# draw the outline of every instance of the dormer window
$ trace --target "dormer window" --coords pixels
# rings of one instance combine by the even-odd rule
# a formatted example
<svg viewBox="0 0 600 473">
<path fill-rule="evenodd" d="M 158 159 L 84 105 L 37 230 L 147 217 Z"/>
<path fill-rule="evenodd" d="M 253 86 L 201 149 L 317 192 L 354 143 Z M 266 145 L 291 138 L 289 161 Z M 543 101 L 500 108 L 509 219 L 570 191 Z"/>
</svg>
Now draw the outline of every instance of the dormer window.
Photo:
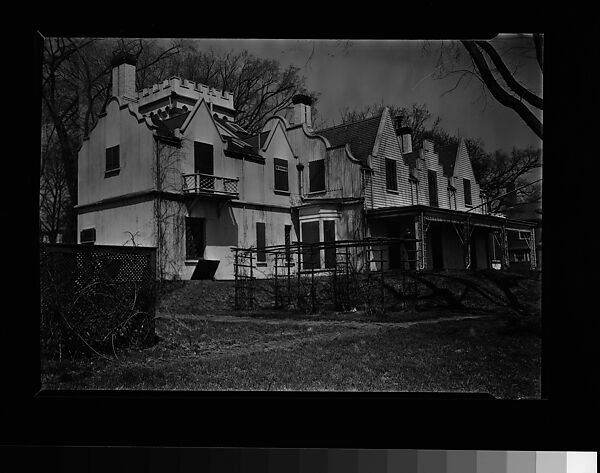
<svg viewBox="0 0 600 473">
<path fill-rule="evenodd" d="M 463 179 L 464 194 L 464 198 L 465 206 L 472 206 L 471 185 L 471 181 L 468 179 Z"/>
<path fill-rule="evenodd" d="M 117 145 L 106 149 L 106 156 L 105 177 L 110 177 L 118 174 L 120 167 L 120 154 L 119 145 Z"/>
<path fill-rule="evenodd" d="M 385 162 L 386 162 L 386 190 L 396 191 L 398 190 L 397 181 L 397 165 L 396 160 L 392 159 L 386 158 Z"/>
<path fill-rule="evenodd" d="M 429 194 L 430 206 L 439 207 L 438 198 L 437 175 L 437 172 L 432 170 L 428 170 L 428 180 Z"/>
</svg>

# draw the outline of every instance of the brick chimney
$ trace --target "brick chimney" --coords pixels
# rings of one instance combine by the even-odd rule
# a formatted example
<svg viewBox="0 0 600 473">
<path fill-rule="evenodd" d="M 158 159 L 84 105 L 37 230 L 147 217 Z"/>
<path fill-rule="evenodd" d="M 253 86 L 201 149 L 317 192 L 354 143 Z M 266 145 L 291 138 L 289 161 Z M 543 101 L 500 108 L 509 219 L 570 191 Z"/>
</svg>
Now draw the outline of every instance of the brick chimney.
<svg viewBox="0 0 600 473">
<path fill-rule="evenodd" d="M 396 133 L 401 149 L 401 153 L 412 153 L 412 129 L 406 126 L 402 126 L 403 117 L 397 116 L 395 119 L 395 125 Z"/>
<path fill-rule="evenodd" d="M 312 127 L 312 110 L 313 98 L 303 94 L 298 94 L 292 97 L 292 104 L 290 112 L 286 117 L 291 125 L 298 125 L 304 123 L 309 127 Z"/>
<path fill-rule="evenodd" d="M 111 60 L 112 72 L 112 95 L 118 97 L 125 97 L 132 100 L 136 99 L 136 88 L 135 84 L 136 76 L 136 58 L 132 55 L 122 51 L 115 54 Z"/>
</svg>

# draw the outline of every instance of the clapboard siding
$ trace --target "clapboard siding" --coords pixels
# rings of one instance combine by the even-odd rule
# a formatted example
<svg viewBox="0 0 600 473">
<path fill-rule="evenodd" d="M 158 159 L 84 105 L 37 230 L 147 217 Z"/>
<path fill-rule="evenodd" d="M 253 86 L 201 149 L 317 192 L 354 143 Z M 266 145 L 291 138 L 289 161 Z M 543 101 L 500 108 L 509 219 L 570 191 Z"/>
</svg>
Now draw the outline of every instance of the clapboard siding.
<svg viewBox="0 0 600 473">
<path fill-rule="evenodd" d="M 344 147 L 332 149 L 327 152 L 325 161 L 326 183 L 328 193 L 328 197 L 355 197 L 357 198 L 362 196 L 361 168 L 361 164 L 358 162 L 351 161 L 346 152 Z"/>
<path fill-rule="evenodd" d="M 456 178 L 456 193 L 458 210 L 466 211 L 481 204 L 482 202 L 480 195 L 480 187 L 476 181 L 466 147 L 462 139 L 459 146 L 458 156 L 454 170 L 454 175 Z M 469 179 L 471 183 L 472 208 L 465 205 L 463 179 Z M 478 213 L 485 213 L 485 206 L 482 206 L 472 211 Z"/>
<path fill-rule="evenodd" d="M 410 189 L 408 180 L 409 176 L 409 168 L 404 163 L 392 120 L 387 109 L 382 115 L 382 122 L 380 125 L 381 138 L 377 154 L 372 156 L 371 165 L 373 169 L 373 208 L 378 208 L 396 206 L 411 205 Z M 398 188 L 398 192 L 391 192 L 386 189 L 386 167 L 385 158 L 396 160 L 396 164 Z"/>
</svg>

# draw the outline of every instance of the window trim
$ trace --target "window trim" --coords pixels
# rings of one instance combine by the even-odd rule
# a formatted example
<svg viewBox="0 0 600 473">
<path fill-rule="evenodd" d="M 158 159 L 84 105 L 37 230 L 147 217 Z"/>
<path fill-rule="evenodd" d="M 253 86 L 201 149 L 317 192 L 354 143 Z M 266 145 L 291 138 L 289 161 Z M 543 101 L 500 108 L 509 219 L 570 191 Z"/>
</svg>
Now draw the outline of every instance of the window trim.
<svg viewBox="0 0 600 473">
<path fill-rule="evenodd" d="M 256 242 L 256 248 L 257 252 L 256 259 L 257 266 L 259 266 L 259 263 L 264 263 L 265 267 L 267 262 L 265 247 L 266 249 L 266 226 L 265 222 L 255 222 Z M 263 240 L 262 245 L 259 246 L 259 225 L 262 225 L 263 231 Z"/>
<path fill-rule="evenodd" d="M 285 192 L 285 193 L 289 194 L 290 190 L 289 181 L 289 164 L 288 160 L 283 159 L 279 158 L 273 158 L 274 177 L 274 181 L 273 186 L 275 193 L 281 193 Z M 277 177 L 278 173 L 285 173 L 285 178 L 286 176 L 285 183 L 286 183 L 285 188 L 277 188 Z M 278 169 L 278 167 L 283 168 L 285 167 L 285 170 L 281 169 Z M 285 163 L 285 166 L 277 163 Z"/>
<path fill-rule="evenodd" d="M 386 187 L 386 191 L 394 193 L 398 193 L 398 177 L 397 164 L 397 160 L 390 158 L 385 157 L 385 165 Z M 390 172 L 390 165 L 393 165 L 394 171 L 394 175 L 392 176 Z M 392 177 L 393 179 L 393 187 L 390 187 L 391 181 Z"/>
<path fill-rule="evenodd" d="M 428 169 L 427 172 L 428 182 L 429 206 L 439 208 L 439 194 L 438 183 L 437 172 L 436 170 Z M 435 193 L 435 202 L 432 201 L 432 183 L 434 183 Z M 433 176 L 433 181 L 432 179 Z"/>
<path fill-rule="evenodd" d="M 473 205 L 472 193 L 471 180 L 466 178 L 463 178 L 463 191 L 464 205 L 467 207 L 472 207 Z M 469 190 L 468 194 L 469 198 L 469 202 L 467 204 L 467 194 L 466 190 L 467 188 L 466 183 L 468 183 L 468 188 Z"/>
<path fill-rule="evenodd" d="M 192 261 L 199 261 L 204 259 L 204 253 L 206 249 L 206 218 L 197 217 L 185 216 L 184 225 L 184 231 L 185 257 L 185 261 L 191 262 Z M 202 241 L 202 248 L 201 255 L 194 257 L 190 256 L 189 252 L 188 241 L 188 221 L 192 221 L 197 220 L 202 221 L 202 233 L 201 237 Z"/>
<path fill-rule="evenodd" d="M 120 145 L 117 145 L 106 148 L 105 153 L 105 167 L 104 176 L 105 178 L 114 176 L 119 174 L 121 168 L 120 151 Z M 115 150 L 116 152 L 116 165 L 115 167 L 109 167 L 109 165 L 114 166 L 115 164 Z"/>
<path fill-rule="evenodd" d="M 86 228 L 83 228 L 80 230 L 79 239 L 80 244 L 90 245 L 94 245 L 96 241 L 97 236 L 95 227 L 90 227 Z M 82 235 L 84 231 L 90 231 L 88 230 L 93 230 L 93 240 L 84 240 L 82 239 Z"/>
</svg>

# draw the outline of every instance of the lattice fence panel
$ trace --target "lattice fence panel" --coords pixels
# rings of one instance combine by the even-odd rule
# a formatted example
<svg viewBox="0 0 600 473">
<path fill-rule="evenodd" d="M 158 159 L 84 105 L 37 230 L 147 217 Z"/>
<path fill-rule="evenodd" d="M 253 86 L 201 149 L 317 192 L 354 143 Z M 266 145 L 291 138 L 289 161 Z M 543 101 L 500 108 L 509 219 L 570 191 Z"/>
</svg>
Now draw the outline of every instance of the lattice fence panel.
<svg viewBox="0 0 600 473">
<path fill-rule="evenodd" d="M 154 323 L 156 294 L 156 281 L 155 248 L 70 245 L 43 245 L 40 249 L 41 342 L 44 353 L 48 356 L 73 356 L 92 353 L 112 353 L 121 348 L 147 346 L 153 342 L 155 335 Z"/>
</svg>

